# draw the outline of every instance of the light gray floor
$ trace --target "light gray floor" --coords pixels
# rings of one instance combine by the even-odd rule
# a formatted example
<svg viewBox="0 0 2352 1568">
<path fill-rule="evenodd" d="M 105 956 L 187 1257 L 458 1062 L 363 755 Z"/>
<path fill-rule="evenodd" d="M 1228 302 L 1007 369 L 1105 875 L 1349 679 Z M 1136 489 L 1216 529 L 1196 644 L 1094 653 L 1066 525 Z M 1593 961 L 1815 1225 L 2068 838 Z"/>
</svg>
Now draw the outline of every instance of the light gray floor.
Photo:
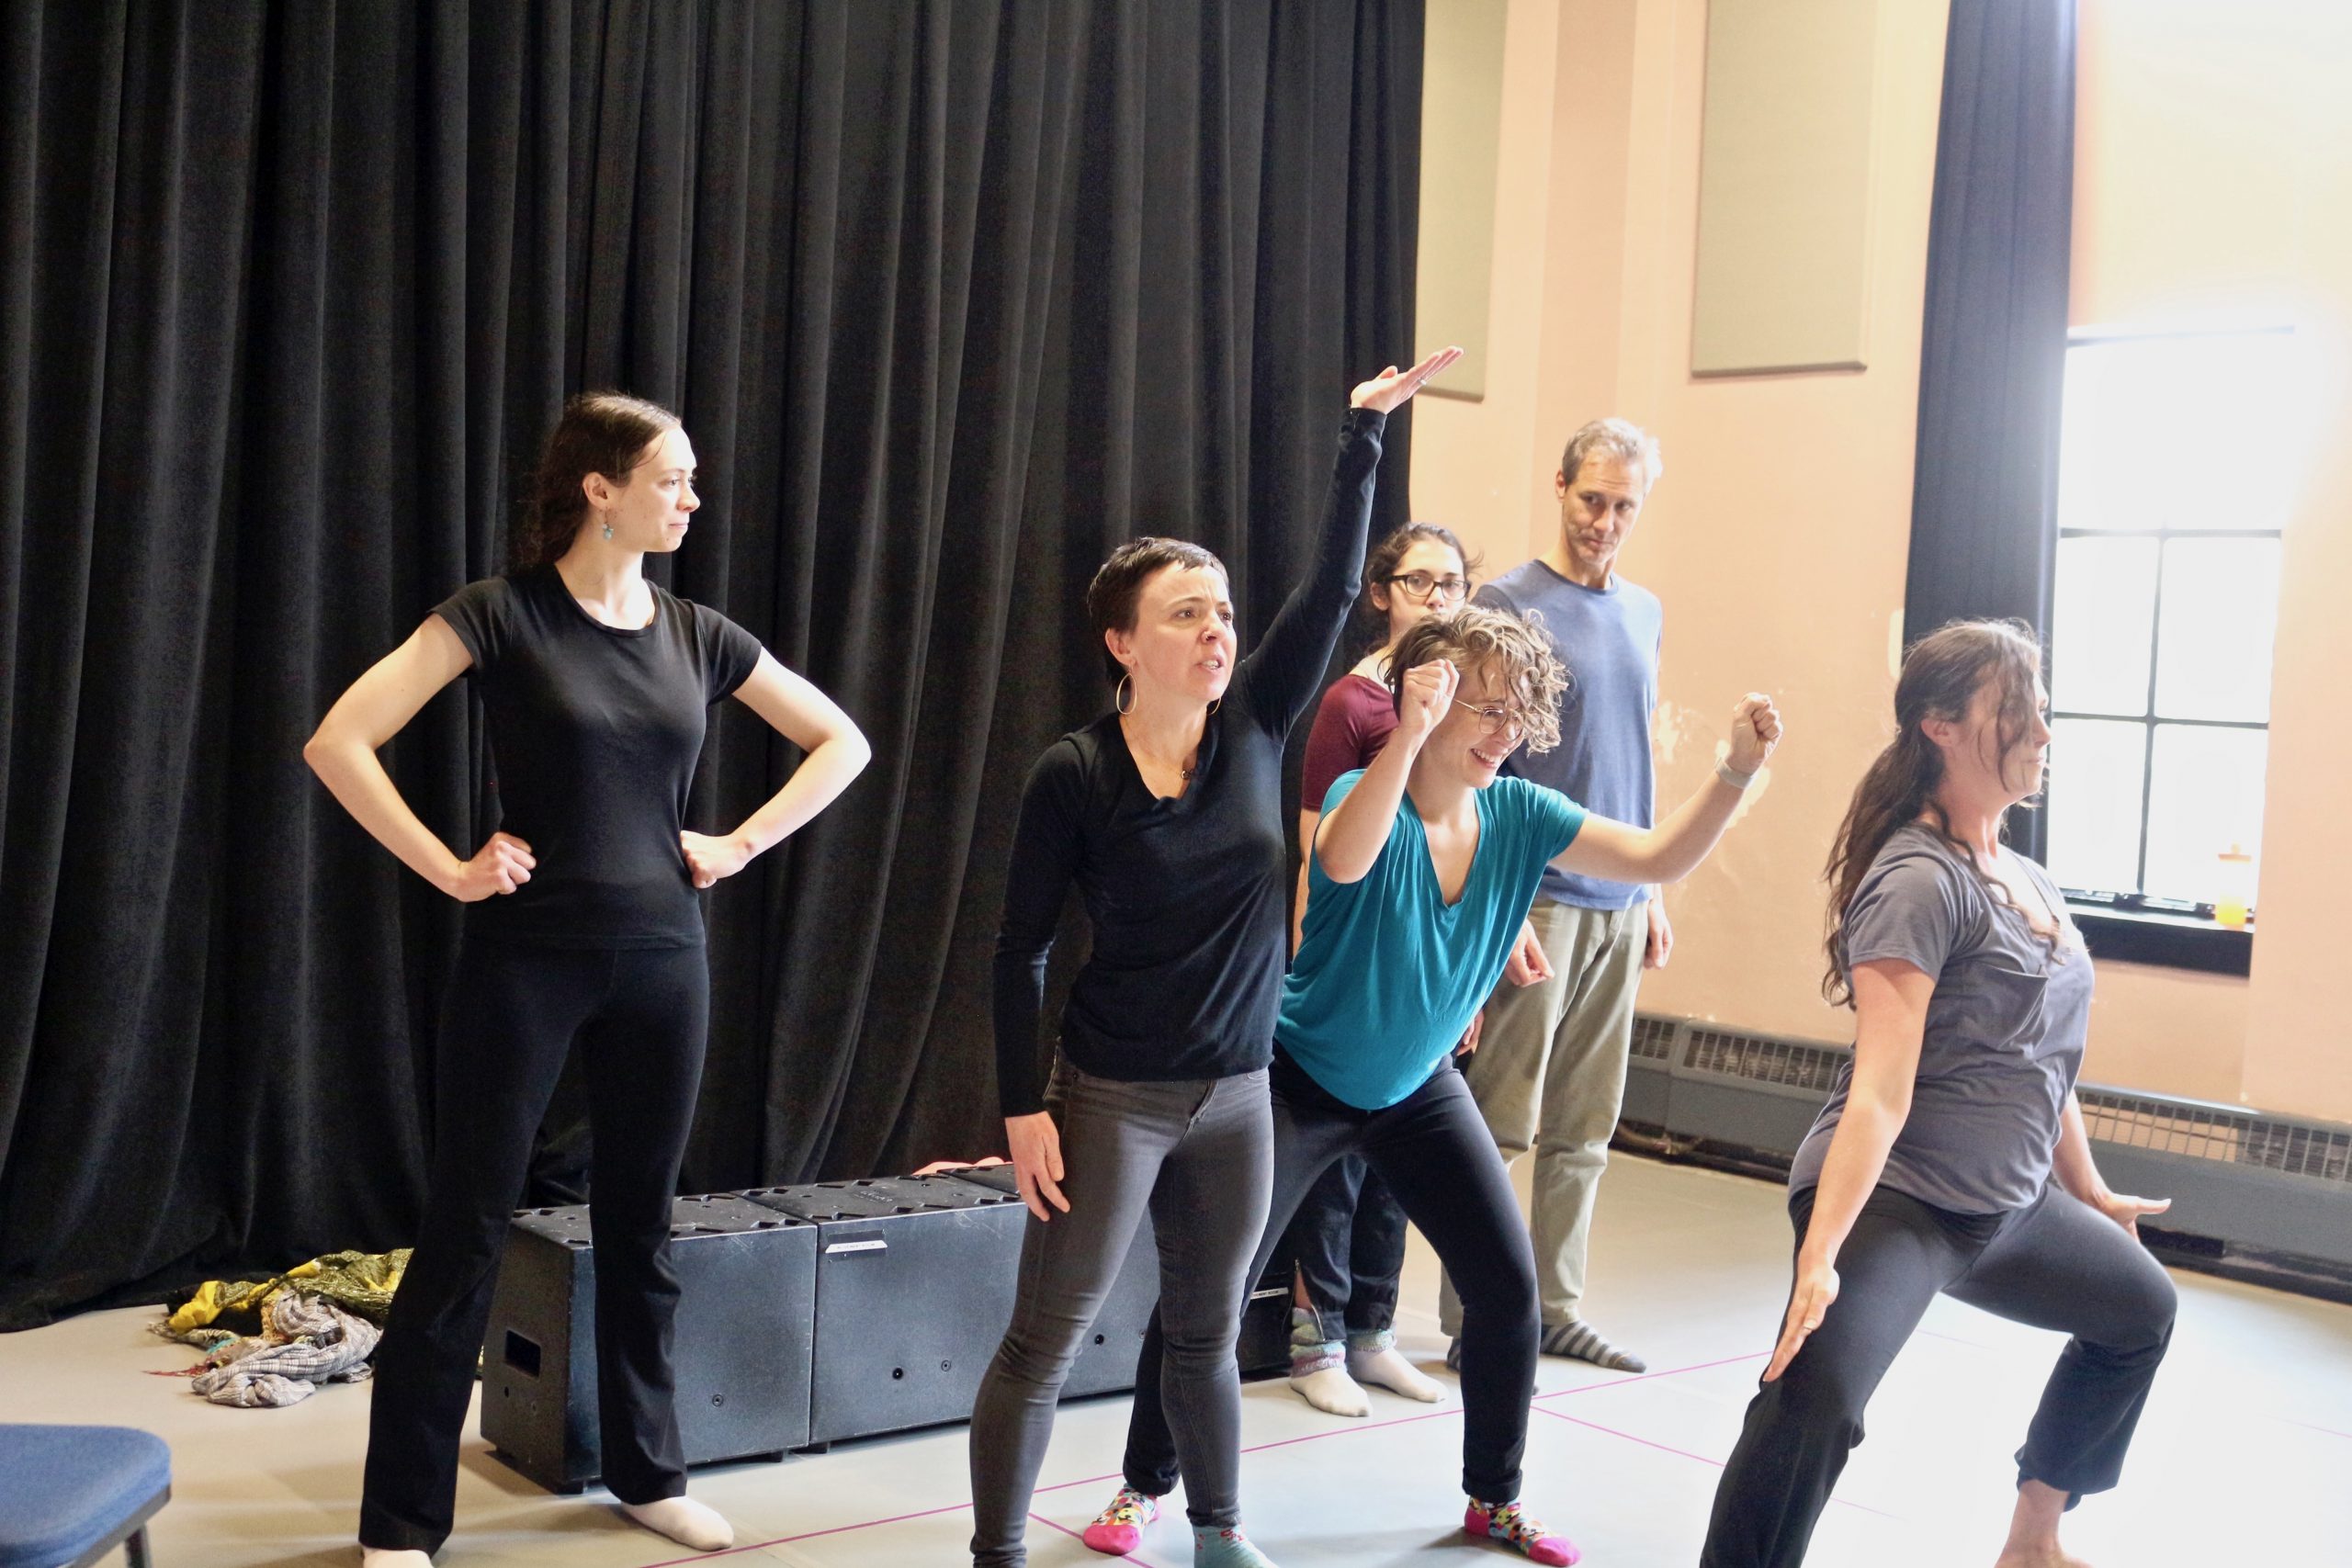
<svg viewBox="0 0 2352 1568">
<path fill-rule="evenodd" d="M 1546 1358 L 1530 1437 L 1527 1500 L 1539 1516 L 1578 1540 L 1592 1568 L 1693 1563 L 1715 1480 L 1774 1331 L 1786 1280 L 1788 1228 L 1776 1187 L 1623 1157 L 1608 1175 L 1595 1243 L 1593 1322 L 1648 1357 L 1653 1373 L 1634 1380 Z M 2120 1491 L 2085 1504 L 2069 1526 L 2072 1547 L 2101 1567 L 2352 1562 L 2352 1309 L 2182 1273 L 2183 1316 Z M 157 1568 L 277 1568 L 357 1562 L 352 1548 L 368 1390 L 336 1386 L 282 1412 L 215 1408 L 158 1373 L 187 1366 L 193 1354 L 145 1335 L 153 1313 L 124 1310 L 0 1338 L 0 1419 L 123 1423 L 160 1432 L 174 1447 L 176 1495 L 153 1529 Z M 1989 1566 L 2007 1519 L 2014 1449 L 2060 1340 L 1940 1301 L 1871 1406 L 1871 1438 L 1856 1454 L 1808 1559 L 1817 1568 Z M 1369 1420 L 1317 1414 L 1275 1379 L 1245 1390 L 1245 1522 L 1283 1568 L 1521 1561 L 1459 1536 L 1459 1408 L 1429 1407 L 1377 1392 Z M 742 1543 L 729 1560 L 840 1568 L 956 1563 L 969 1534 L 965 1432 L 960 1427 L 786 1461 L 696 1472 L 693 1492 L 731 1517 Z M 458 1493 L 459 1532 L 437 1561 L 450 1568 L 649 1568 L 686 1555 L 622 1522 L 598 1497 L 550 1498 L 491 1458 L 471 1439 Z M 1073 1538 L 1108 1495 L 1124 1433 L 1125 1398 L 1066 1405 L 1036 1502 L 1031 1559 L 1038 1567 L 1103 1562 Z M 1433 1261 L 1416 1238 L 1399 1328 L 1408 1348 L 1439 1376 Z M 1184 1568 L 1190 1550 L 1180 1510 L 1171 1508 L 1133 1560 L 1154 1568 Z"/>
</svg>

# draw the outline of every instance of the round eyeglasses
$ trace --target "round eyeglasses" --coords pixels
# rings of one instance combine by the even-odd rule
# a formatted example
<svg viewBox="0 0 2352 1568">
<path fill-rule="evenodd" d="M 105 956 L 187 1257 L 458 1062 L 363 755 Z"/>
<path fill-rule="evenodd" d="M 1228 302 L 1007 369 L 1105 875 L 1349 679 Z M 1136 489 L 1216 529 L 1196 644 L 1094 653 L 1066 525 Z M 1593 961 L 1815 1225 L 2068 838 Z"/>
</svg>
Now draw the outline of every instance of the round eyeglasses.
<svg viewBox="0 0 2352 1568">
<path fill-rule="evenodd" d="M 1476 715 L 1489 732 L 1498 732 L 1515 728 L 1523 732 L 1527 727 L 1524 716 L 1518 707 L 1507 705 L 1479 706 L 1457 700 L 1453 705 Z"/>
</svg>

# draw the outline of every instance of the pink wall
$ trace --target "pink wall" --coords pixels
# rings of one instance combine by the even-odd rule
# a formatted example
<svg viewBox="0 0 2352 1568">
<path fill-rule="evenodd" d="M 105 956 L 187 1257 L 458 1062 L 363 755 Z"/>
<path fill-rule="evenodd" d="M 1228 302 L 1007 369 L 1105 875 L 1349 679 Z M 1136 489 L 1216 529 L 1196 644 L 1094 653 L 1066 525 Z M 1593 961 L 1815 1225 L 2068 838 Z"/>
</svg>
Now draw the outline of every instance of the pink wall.
<svg viewBox="0 0 2352 1568">
<path fill-rule="evenodd" d="M 1511 0 L 1503 102 L 1489 395 L 1479 404 L 1430 400 L 1417 413 L 1414 511 L 1465 529 L 1498 570 L 1541 548 L 1556 525 L 1548 486 L 1561 440 L 1580 420 L 1611 412 L 1646 424 L 1663 440 L 1667 472 L 1625 556 L 1626 573 L 1660 592 L 1669 615 L 1658 732 L 1662 794 L 1671 800 L 1704 778 L 1733 699 L 1750 687 L 1771 691 L 1788 716 L 1792 739 L 1744 821 L 1713 862 L 1669 897 L 1680 941 L 1674 964 L 1645 986 L 1645 1008 L 1804 1037 L 1847 1038 L 1848 1024 L 1818 1000 L 1821 858 L 1855 779 L 1886 736 L 1906 546 L 1927 233 L 1941 65 L 1943 7 L 1888 2 L 1879 15 L 1866 371 L 1695 381 L 1688 373 L 1705 29 L 1704 0 Z M 2112 326 L 2222 305 L 2292 310 L 2324 360 L 2322 430 L 2346 430 L 2352 304 L 2352 113 L 2327 89 L 2352 66 L 2352 20 L 2313 43 L 2315 8 L 2284 0 L 2086 0 L 2078 152 L 2076 319 Z M 2352 829 L 2342 808 L 2352 750 L 2329 703 L 2352 654 L 2352 621 L 2330 602 L 2352 573 L 2352 457 L 2324 441 L 2290 545 L 2277 684 L 2261 937 L 2250 981 L 2105 964 L 2088 1075 L 2103 1082 L 2352 1120 L 2352 1054 L 2339 1045 L 2352 1001 L 2334 886 L 2352 867 Z M 2224 460 L 2263 460 L 2271 446 L 2252 432 Z"/>
</svg>

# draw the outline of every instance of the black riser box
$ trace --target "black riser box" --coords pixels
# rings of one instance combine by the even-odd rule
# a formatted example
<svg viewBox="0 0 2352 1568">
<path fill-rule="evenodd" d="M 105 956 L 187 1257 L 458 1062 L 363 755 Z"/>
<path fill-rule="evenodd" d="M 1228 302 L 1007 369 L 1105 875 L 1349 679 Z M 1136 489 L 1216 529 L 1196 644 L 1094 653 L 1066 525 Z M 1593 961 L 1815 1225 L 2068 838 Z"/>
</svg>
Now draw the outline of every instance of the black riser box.
<svg viewBox="0 0 2352 1568">
<path fill-rule="evenodd" d="M 673 1354 L 681 1441 L 689 1465 L 755 1456 L 774 1458 L 809 1442 L 809 1389 L 816 1294 L 818 1227 L 765 1206 L 716 1195 L 674 1200 L 672 1256 L 682 1283 Z M 484 1343 L 481 1432 L 506 1463 L 550 1491 L 577 1492 L 600 1474 L 594 1257 L 585 1206 L 521 1212 L 510 1229 Z"/>
<path fill-rule="evenodd" d="M 1157 1302 L 1159 1280 L 1155 1234 L 1148 1213 L 1138 1228 L 1121 1269 L 1065 1382 L 1063 1397 L 1082 1397 L 1130 1390 L 1134 1385 L 1137 1356 L 1150 1312 Z M 1012 1166 L 1001 1165 L 956 1170 L 953 1176 L 1007 1196 L 1018 1196 Z M 995 1325 L 989 1355 L 1011 1321 L 1009 1296 L 1005 1314 Z M 1016 1269 L 1021 1227 L 1015 1227 L 1014 1257 Z"/>
<path fill-rule="evenodd" d="M 808 1443 L 815 1445 L 969 1418 L 981 1378 L 1010 1321 L 1025 1209 L 1015 1198 L 947 1176 L 890 1178 L 747 1190 L 741 1196 L 814 1224 L 818 1234 L 814 1365 L 810 1381 Z"/>
<path fill-rule="evenodd" d="M 1137 1352 L 1159 1292 L 1159 1266 L 1154 1228 L 1147 1212 L 1112 1291 L 1098 1316 L 1086 1346 L 1065 1382 L 1065 1398 L 1132 1390 Z M 1240 1374 L 1248 1378 L 1288 1372 L 1292 1262 L 1277 1257 L 1248 1300 L 1236 1348 Z M 1001 1165 L 956 1170 L 954 1176 L 1010 1196 L 1018 1193 L 1012 1166 Z"/>
</svg>

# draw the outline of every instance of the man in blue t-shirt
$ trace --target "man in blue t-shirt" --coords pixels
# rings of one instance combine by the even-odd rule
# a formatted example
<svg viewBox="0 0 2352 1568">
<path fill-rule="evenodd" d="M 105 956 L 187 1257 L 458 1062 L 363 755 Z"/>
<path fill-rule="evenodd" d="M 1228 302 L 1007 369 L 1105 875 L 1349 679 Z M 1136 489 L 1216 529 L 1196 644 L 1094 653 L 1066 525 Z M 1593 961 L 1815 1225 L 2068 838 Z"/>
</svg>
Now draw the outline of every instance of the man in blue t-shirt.
<svg viewBox="0 0 2352 1568">
<path fill-rule="evenodd" d="M 1673 933 L 1654 888 L 1548 870 L 1512 976 L 1491 996 L 1465 1078 L 1506 1161 L 1534 1149 L 1532 1244 L 1538 1269 L 1544 1353 L 1582 1359 L 1611 1369 L 1641 1371 L 1645 1361 L 1605 1339 L 1582 1318 L 1589 1235 L 1599 1183 L 1623 1100 L 1640 972 L 1666 964 Z M 1560 744 L 1549 751 L 1515 753 L 1507 771 L 1560 791 L 1599 814 L 1645 828 L 1653 824 L 1654 789 L 1650 728 L 1657 695 L 1663 612 L 1656 595 L 1617 575 L 1614 562 L 1661 470 L 1656 438 L 1622 419 L 1589 423 L 1569 439 L 1554 481 L 1562 520 L 1559 537 L 1545 553 L 1485 585 L 1478 604 L 1540 616 L 1571 677 L 1560 705 Z M 1441 1323 L 1458 1346 L 1461 1310 L 1450 1280 L 1442 1286 Z"/>
</svg>

